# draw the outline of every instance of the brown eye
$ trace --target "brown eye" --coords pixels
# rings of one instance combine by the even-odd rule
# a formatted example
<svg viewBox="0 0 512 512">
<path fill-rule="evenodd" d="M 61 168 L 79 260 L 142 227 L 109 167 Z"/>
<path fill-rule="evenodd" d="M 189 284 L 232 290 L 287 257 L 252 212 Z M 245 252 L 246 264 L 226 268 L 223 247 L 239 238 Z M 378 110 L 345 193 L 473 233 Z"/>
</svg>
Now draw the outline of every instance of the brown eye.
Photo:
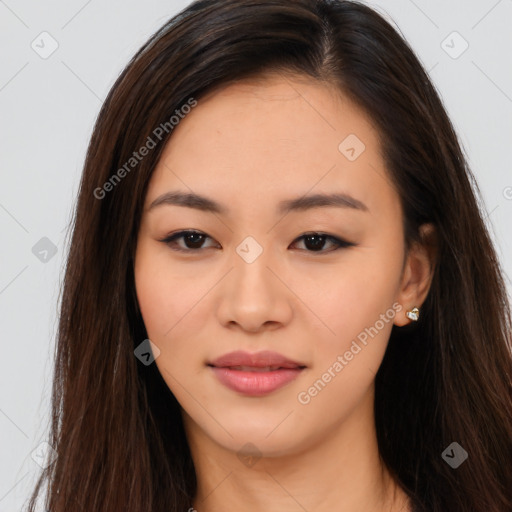
<svg viewBox="0 0 512 512">
<path fill-rule="evenodd" d="M 198 252 L 204 249 L 210 248 L 214 246 L 203 246 L 207 239 L 213 240 L 207 235 L 199 231 L 185 230 L 173 234 L 160 241 L 166 243 L 172 250 L 184 252 Z M 352 243 L 327 234 L 312 232 L 303 235 L 295 240 L 294 244 L 303 241 L 306 252 L 316 252 L 321 253 L 332 252 L 340 248 L 350 247 L 356 245 Z M 332 248 L 329 250 L 324 250 L 327 243 Z M 178 240 L 182 240 L 182 243 L 177 243 Z"/>
<path fill-rule="evenodd" d="M 178 232 L 160 241 L 167 244 L 174 250 L 187 252 L 191 252 L 200 250 L 209 247 L 203 247 L 205 240 L 210 238 L 205 234 L 198 231 L 187 230 Z M 182 245 L 176 245 L 176 240 L 183 239 L 184 246 Z"/>
<path fill-rule="evenodd" d="M 297 239 L 294 243 L 303 239 L 307 252 L 331 252 L 340 248 L 354 246 L 355 244 L 346 241 L 330 235 L 319 233 L 309 233 L 303 235 Z M 334 245 L 334 249 L 325 251 L 324 249 L 326 242 L 328 242 Z"/>
</svg>

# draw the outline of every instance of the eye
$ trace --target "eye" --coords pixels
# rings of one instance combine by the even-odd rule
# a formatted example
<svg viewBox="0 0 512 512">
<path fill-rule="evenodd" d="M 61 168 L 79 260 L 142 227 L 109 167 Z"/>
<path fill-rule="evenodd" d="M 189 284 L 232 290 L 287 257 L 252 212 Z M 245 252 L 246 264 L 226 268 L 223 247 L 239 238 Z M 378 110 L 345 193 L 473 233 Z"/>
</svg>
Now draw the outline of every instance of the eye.
<svg viewBox="0 0 512 512">
<path fill-rule="evenodd" d="M 311 249 L 307 252 L 332 252 L 338 249 L 343 248 L 354 246 L 355 244 L 327 234 L 320 233 L 314 232 L 310 232 L 312 233 L 307 233 L 297 238 L 295 242 L 303 240 L 305 246 Z M 332 244 L 334 244 L 334 249 L 326 251 L 321 249 L 325 248 L 324 247 L 327 240 Z"/>
<path fill-rule="evenodd" d="M 173 250 L 184 252 L 197 252 L 203 249 L 210 248 L 202 246 L 207 238 L 213 240 L 207 235 L 199 231 L 185 230 L 173 234 L 159 241 L 168 245 Z M 303 240 L 308 252 L 332 252 L 340 248 L 344 248 L 354 246 L 355 244 L 330 235 L 316 232 L 313 232 L 302 235 L 294 241 L 292 245 Z M 323 250 L 327 241 L 331 243 L 335 248 L 327 251 Z M 176 243 L 181 238 L 185 246 Z"/>
<path fill-rule="evenodd" d="M 192 252 L 197 251 L 204 248 L 202 246 L 205 240 L 209 238 L 206 234 L 198 231 L 184 230 L 171 235 L 160 241 L 170 246 L 173 250 L 185 252 Z M 180 239 L 184 239 L 185 247 L 181 246 L 176 247 L 176 241 Z"/>
</svg>

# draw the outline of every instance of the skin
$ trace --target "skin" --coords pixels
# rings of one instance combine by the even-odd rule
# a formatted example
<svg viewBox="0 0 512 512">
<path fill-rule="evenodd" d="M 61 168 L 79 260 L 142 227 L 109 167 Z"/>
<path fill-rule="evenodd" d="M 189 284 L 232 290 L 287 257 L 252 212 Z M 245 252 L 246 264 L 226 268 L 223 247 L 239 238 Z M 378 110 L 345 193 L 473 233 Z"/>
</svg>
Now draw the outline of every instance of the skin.
<svg viewBox="0 0 512 512">
<path fill-rule="evenodd" d="M 198 512 L 225 511 L 404 511 L 410 510 L 406 496 L 380 462 L 373 414 L 374 378 L 383 358 L 393 323 L 400 326 L 411 322 L 404 313 L 415 306 L 421 308 L 431 283 L 433 255 L 426 245 L 416 244 L 406 254 L 399 198 L 381 158 L 378 133 L 367 116 L 333 87 L 303 77 L 277 74 L 228 85 L 207 95 L 177 126 L 149 182 L 137 245 L 135 269 L 136 293 L 149 337 L 161 352 L 154 362 L 179 403 L 198 479 L 198 492 L 192 505 Z M 234 392 L 220 383 L 205 362 L 234 350 L 273 350 L 308 367 L 293 381 L 266 396 L 253 397 Z M 311 387 L 366 328 L 372 327 L 393 304 L 400 309 L 335 377 L 305 405 L 296 397 Z M 279 201 L 314 193 L 342 191 L 363 202 L 369 211 L 330 206 L 278 215 L 275 207 Z M 176 205 L 162 205 L 149 210 L 149 206 L 159 195 L 176 190 L 204 195 L 224 205 L 230 212 L 221 215 Z M 339 249 L 327 239 L 319 252 L 300 236 L 313 230 L 357 244 Z M 365 144 L 365 150 L 352 162 L 337 147 L 351 133 Z M 254 238 L 264 251 L 249 264 L 235 250 L 248 235 Z M 182 238 L 169 245 L 161 241 L 170 234 L 187 228 L 205 233 L 203 246 Z M 246 442 L 256 446 L 256 457 L 250 460 L 238 456 Z M 191 248 L 187 254 L 172 247 Z M 432 227 L 424 226 L 425 237 Z"/>
</svg>

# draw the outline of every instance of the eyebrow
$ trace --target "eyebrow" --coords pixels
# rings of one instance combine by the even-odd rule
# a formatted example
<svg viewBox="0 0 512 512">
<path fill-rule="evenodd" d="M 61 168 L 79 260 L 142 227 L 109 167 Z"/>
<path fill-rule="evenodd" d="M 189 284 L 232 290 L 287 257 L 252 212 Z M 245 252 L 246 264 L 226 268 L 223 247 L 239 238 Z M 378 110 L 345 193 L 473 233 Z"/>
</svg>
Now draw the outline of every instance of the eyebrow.
<svg viewBox="0 0 512 512">
<path fill-rule="evenodd" d="M 291 199 L 283 200 L 278 203 L 277 212 L 280 214 L 286 214 L 293 211 L 303 211 L 319 207 L 331 207 L 348 208 L 362 211 L 369 212 L 368 207 L 362 202 L 345 193 L 334 193 L 330 194 L 319 193 Z M 154 200 L 147 209 L 148 212 L 159 206 L 166 205 L 173 205 L 191 208 L 207 212 L 222 214 L 226 215 L 229 211 L 226 207 L 211 199 L 194 193 L 187 193 L 176 191 L 171 191 L 161 195 Z"/>
</svg>

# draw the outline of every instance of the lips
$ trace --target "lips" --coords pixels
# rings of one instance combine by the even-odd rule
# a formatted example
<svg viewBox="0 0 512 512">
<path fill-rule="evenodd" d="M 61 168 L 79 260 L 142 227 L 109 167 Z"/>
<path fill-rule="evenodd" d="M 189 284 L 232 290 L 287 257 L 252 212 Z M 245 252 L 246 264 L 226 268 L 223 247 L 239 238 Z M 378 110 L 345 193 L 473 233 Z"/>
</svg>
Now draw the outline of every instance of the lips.
<svg viewBox="0 0 512 512">
<path fill-rule="evenodd" d="M 294 368 L 304 368 L 305 365 L 287 358 L 278 353 L 271 351 L 263 351 L 252 354 L 242 351 L 235 351 L 222 356 L 209 363 L 210 366 L 236 369 L 259 370 L 271 371 L 281 368 L 293 369 Z"/>
<path fill-rule="evenodd" d="M 307 367 L 300 363 L 289 359 L 275 352 L 264 351 L 253 354 L 241 351 L 235 351 L 220 357 L 208 364 L 219 381 L 228 388 L 244 395 L 255 396 L 261 396 L 275 391 L 295 379 Z"/>
</svg>

